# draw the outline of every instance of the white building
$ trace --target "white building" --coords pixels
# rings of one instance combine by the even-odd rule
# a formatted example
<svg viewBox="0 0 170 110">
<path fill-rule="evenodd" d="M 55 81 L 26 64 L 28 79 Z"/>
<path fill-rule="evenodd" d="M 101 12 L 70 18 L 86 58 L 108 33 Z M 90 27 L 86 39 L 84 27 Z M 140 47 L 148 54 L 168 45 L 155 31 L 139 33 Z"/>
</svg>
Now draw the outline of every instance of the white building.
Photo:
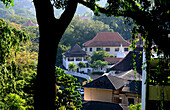
<svg viewBox="0 0 170 110">
<path fill-rule="evenodd" d="M 72 63 L 76 64 L 77 66 L 78 67 L 78 63 L 82 62 L 86 64 L 86 68 L 81 68 L 81 70 L 79 70 L 79 67 L 78 70 L 79 71 L 85 71 L 83 72 L 87 73 L 92 70 L 90 69 L 92 68 L 88 68 L 88 59 L 89 55 L 83 50 L 81 48 L 77 43 L 75 46 L 68 50 L 64 53 L 62 53 L 63 57 L 63 66 L 67 69 L 69 69 L 69 64 Z"/>
<path fill-rule="evenodd" d="M 88 41 L 83 44 L 84 48 L 82 49 L 85 51 L 89 54 L 91 54 L 95 51 L 103 50 L 107 51 L 105 52 L 111 55 L 113 55 L 117 57 L 117 55 L 119 52 L 119 48 L 121 45 L 122 50 L 120 51 L 124 52 L 125 55 L 127 55 L 129 51 L 129 47 L 130 43 L 124 39 L 123 38 L 118 32 L 101 32 L 97 34 L 93 39 Z"/>
</svg>

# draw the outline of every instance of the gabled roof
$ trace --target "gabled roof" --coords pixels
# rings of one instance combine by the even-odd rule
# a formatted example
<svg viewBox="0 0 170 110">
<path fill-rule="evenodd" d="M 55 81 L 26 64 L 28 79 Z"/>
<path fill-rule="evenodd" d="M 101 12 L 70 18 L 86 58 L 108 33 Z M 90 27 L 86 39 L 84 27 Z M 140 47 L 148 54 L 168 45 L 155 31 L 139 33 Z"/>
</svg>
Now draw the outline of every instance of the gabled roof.
<svg viewBox="0 0 170 110">
<path fill-rule="evenodd" d="M 75 46 L 68 50 L 64 53 L 62 55 L 66 57 L 82 57 L 89 56 L 85 51 L 81 49 L 81 48 L 77 43 Z"/>
<path fill-rule="evenodd" d="M 117 32 L 101 32 L 97 34 L 92 40 L 88 41 L 83 44 L 85 47 L 111 47 L 115 46 L 113 47 L 119 47 L 122 43 L 122 46 L 129 46 L 130 44 L 128 41 L 124 40 L 122 36 Z"/>
<path fill-rule="evenodd" d="M 133 62 L 134 64 L 133 58 L 133 54 L 137 55 L 136 56 L 135 59 L 136 63 L 136 67 L 138 68 L 136 68 L 138 73 L 141 74 L 142 74 L 142 67 L 141 69 L 142 63 L 142 56 L 140 55 L 140 51 L 138 50 L 142 50 L 142 48 L 140 49 L 136 49 L 135 51 L 131 51 L 127 54 L 125 58 L 124 58 L 119 62 L 112 66 L 109 71 L 113 70 L 118 71 L 127 71 L 133 69 Z"/>
<path fill-rule="evenodd" d="M 124 79 L 116 77 L 112 75 L 108 74 L 109 75 L 104 75 L 96 79 L 89 83 L 88 83 L 82 87 L 94 88 L 107 89 L 117 90 L 127 84 L 128 84 L 128 81 Z"/>
<path fill-rule="evenodd" d="M 123 109 L 119 104 L 104 102 L 93 101 L 89 101 L 87 102 L 82 104 L 83 108 L 82 106 L 81 110 L 123 110 Z"/>
<path fill-rule="evenodd" d="M 116 76 L 123 79 L 130 80 L 137 80 L 141 81 L 142 80 L 142 76 L 137 72 L 138 73 L 134 73 L 134 71 L 132 68 L 131 70 L 124 72 L 117 73 Z"/>
</svg>

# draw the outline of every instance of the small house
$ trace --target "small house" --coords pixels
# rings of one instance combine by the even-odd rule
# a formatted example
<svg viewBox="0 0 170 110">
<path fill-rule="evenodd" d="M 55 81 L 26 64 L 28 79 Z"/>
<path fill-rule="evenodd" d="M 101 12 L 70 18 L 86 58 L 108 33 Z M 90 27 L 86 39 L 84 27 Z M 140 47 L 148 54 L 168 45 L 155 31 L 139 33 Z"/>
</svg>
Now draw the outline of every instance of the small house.
<svg viewBox="0 0 170 110">
<path fill-rule="evenodd" d="M 82 62 L 86 64 L 86 68 L 82 69 L 85 73 L 89 73 L 87 72 L 91 70 L 91 68 L 88 68 L 88 59 L 90 55 L 88 54 L 83 50 L 81 48 L 77 43 L 75 46 L 63 53 L 62 52 L 63 58 L 63 66 L 67 69 L 69 69 L 69 65 L 70 63 L 74 63 L 74 64 L 78 65 L 78 63 Z M 79 73 L 79 68 L 78 71 Z"/>
<path fill-rule="evenodd" d="M 137 77 L 136 79 L 132 78 L 132 76 L 134 72 L 133 70 L 129 70 L 131 71 L 124 72 L 118 75 L 105 74 L 102 76 L 96 79 L 91 82 L 84 85 L 84 100 L 87 101 L 95 101 L 111 103 L 119 104 L 124 110 L 128 110 L 128 106 L 131 104 L 136 104 L 136 102 L 141 102 L 141 75 L 137 73 Z M 134 80 L 138 79 L 137 80 L 137 81 Z"/>
</svg>

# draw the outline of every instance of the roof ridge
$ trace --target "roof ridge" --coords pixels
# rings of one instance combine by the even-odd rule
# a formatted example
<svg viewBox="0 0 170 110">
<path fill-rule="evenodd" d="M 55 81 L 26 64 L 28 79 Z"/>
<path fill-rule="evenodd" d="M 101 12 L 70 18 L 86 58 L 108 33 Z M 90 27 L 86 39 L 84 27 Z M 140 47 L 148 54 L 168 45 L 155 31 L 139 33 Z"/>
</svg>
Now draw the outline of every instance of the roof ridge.
<svg viewBox="0 0 170 110">
<path fill-rule="evenodd" d="M 115 88 L 117 91 L 117 87 L 115 85 L 108 76 L 109 75 L 105 75 L 109 80 Z"/>
<path fill-rule="evenodd" d="M 120 80 L 127 81 L 127 80 L 119 77 L 108 74 L 107 76 L 110 81 L 114 86 L 114 87 L 117 89 L 115 90 L 120 89 L 115 86 L 115 85 L 108 76 L 116 78 Z M 123 84 L 123 86 L 124 86 L 124 85 Z"/>
</svg>

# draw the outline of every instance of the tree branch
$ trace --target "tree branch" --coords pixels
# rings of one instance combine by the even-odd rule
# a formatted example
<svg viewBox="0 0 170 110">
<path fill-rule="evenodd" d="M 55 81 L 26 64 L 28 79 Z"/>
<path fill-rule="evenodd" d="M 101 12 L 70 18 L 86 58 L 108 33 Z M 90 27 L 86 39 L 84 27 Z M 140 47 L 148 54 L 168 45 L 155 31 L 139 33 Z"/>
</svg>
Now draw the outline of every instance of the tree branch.
<svg viewBox="0 0 170 110">
<path fill-rule="evenodd" d="M 62 22 L 62 28 L 65 30 L 70 23 L 74 15 L 77 8 L 78 2 L 78 0 L 69 0 L 65 10 L 62 14 L 60 18 L 59 19 L 61 24 Z"/>
<path fill-rule="evenodd" d="M 110 11 L 109 10 L 104 8 L 97 5 L 95 5 L 89 2 L 87 2 L 83 0 L 79 0 L 79 3 L 89 8 L 93 11 L 96 11 L 96 9 L 101 13 L 107 14 L 105 13 L 110 13 Z"/>
<path fill-rule="evenodd" d="M 58 19 L 55 19 L 53 6 L 52 5 L 50 1 L 51 0 L 33 0 L 35 7 L 36 11 L 36 15 L 39 26 L 41 24 L 50 24 L 48 23 L 53 24 L 54 24 L 54 22 Z"/>
</svg>

